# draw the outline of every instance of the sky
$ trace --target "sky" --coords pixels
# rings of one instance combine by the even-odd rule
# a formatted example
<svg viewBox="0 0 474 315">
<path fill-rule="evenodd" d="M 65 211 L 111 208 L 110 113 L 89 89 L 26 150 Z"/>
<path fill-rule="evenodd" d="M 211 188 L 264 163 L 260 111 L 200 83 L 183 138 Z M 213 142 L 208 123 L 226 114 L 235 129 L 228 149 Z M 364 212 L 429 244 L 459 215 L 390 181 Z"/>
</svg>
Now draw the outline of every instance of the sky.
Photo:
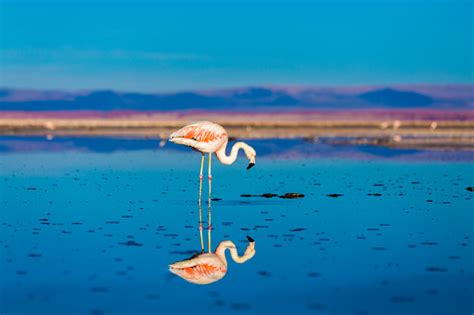
<svg viewBox="0 0 474 315">
<path fill-rule="evenodd" d="M 0 86 L 18 88 L 79 90 L 100 89 L 153 92 L 259 85 L 350 85 L 416 83 L 474 83 L 474 61 L 473 50 L 474 40 L 473 1 L 449 0 L 358 0 L 272 1 L 267 0 L 217 1 L 177 0 L 173 1 L 129 0 L 0 0 Z"/>
</svg>

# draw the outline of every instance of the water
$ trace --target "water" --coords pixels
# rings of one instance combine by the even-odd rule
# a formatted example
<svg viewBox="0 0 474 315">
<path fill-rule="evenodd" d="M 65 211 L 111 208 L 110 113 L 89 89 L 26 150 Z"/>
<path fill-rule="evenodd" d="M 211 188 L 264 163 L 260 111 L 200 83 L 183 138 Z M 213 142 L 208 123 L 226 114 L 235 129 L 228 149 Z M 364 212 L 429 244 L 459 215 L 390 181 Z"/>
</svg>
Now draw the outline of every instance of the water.
<svg viewBox="0 0 474 315">
<path fill-rule="evenodd" d="M 357 146 L 338 147 L 295 140 L 250 141 L 258 153 L 256 167 L 247 172 L 244 157 L 232 166 L 222 166 L 214 159 L 212 196 L 212 248 L 224 240 L 234 241 L 241 255 L 248 244 L 247 235 L 255 239 L 256 255 L 244 264 L 233 263 L 228 253 L 228 272 L 222 280 L 209 285 L 191 284 L 167 271 L 169 264 L 189 257 L 201 249 L 198 226 L 198 178 L 200 155 L 190 150 L 171 145 L 160 148 L 157 141 L 144 139 L 59 138 L 50 141 L 40 138 L 0 137 L 1 207 L 0 214 L 0 311 L 1 315 L 26 314 L 174 314 L 178 313 L 231 314 L 471 314 L 474 309 L 473 193 L 465 188 L 474 186 L 473 157 L 469 152 L 443 152 L 391 149 Z M 281 195 L 288 193 L 304 194 L 304 198 L 290 199 L 255 196 L 265 193 Z M 203 186 L 203 218 L 207 220 L 207 180 Z"/>
</svg>

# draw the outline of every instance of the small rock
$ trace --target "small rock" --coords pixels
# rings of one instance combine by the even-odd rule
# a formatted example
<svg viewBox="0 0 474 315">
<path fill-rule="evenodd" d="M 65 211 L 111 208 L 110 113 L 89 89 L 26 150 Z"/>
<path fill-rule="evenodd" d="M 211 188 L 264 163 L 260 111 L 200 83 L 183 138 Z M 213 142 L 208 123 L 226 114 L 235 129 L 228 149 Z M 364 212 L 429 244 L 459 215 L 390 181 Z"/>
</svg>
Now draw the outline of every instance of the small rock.
<svg viewBox="0 0 474 315">
<path fill-rule="evenodd" d="M 279 196 L 279 198 L 288 199 L 293 199 L 302 198 L 306 195 L 302 194 L 296 193 L 286 193 L 286 194 Z"/>
</svg>

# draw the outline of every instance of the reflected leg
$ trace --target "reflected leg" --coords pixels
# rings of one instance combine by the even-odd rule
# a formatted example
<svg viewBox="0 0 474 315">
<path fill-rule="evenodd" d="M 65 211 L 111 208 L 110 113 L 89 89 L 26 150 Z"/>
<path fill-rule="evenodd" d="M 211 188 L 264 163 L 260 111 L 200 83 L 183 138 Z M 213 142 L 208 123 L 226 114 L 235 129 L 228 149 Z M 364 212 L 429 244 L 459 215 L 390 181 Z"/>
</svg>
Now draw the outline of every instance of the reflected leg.
<svg viewBox="0 0 474 315">
<path fill-rule="evenodd" d="M 212 180 L 211 167 L 212 153 L 209 153 L 208 166 L 208 194 L 208 252 L 211 252 L 211 232 L 212 228 L 211 213 L 211 206 L 212 186 Z"/>
<path fill-rule="evenodd" d="M 205 157 L 203 153 L 202 156 L 200 171 L 199 194 L 198 198 L 199 218 L 199 228 L 201 247 L 201 251 L 204 252 L 203 230 L 202 217 L 202 189 L 203 175 L 204 159 Z"/>
</svg>

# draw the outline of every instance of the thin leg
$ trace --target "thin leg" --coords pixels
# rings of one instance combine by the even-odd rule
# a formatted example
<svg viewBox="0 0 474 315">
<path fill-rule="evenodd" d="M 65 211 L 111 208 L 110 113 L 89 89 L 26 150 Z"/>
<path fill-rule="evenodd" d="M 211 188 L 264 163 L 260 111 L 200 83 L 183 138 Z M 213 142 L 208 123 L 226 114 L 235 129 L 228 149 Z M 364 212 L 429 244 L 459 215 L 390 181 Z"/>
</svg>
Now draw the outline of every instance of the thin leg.
<svg viewBox="0 0 474 315">
<path fill-rule="evenodd" d="M 200 171 L 199 194 L 198 198 L 199 218 L 199 231 L 200 235 L 201 249 L 203 253 L 204 251 L 203 230 L 202 217 L 202 188 L 203 176 L 204 158 L 204 154 L 202 154 L 202 158 Z"/>
<path fill-rule="evenodd" d="M 208 165 L 208 183 L 209 187 L 208 194 L 208 251 L 210 254 L 211 250 L 211 236 L 212 226 L 211 209 L 212 189 L 212 182 L 211 167 L 212 153 L 209 154 Z"/>
<path fill-rule="evenodd" d="M 203 169 L 204 165 L 205 157 L 204 153 L 202 153 L 202 157 L 200 171 L 200 180 L 202 183 L 203 175 Z"/>
<path fill-rule="evenodd" d="M 212 179 L 211 168 L 212 157 L 212 153 L 209 153 L 208 164 L 208 178 L 211 182 Z"/>
</svg>

